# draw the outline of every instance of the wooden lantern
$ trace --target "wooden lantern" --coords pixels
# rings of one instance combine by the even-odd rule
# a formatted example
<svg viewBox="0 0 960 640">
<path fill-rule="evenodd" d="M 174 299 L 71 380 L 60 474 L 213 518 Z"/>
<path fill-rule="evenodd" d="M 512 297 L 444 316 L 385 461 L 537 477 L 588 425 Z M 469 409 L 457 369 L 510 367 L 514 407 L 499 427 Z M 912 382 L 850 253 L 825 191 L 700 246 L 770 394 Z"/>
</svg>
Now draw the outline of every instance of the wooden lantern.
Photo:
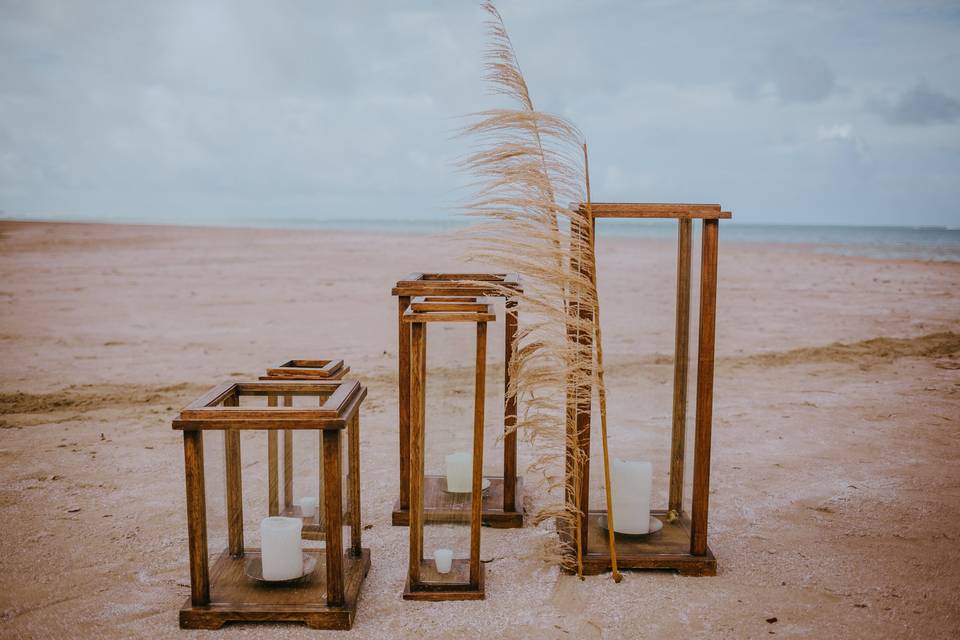
<svg viewBox="0 0 960 640">
<path fill-rule="evenodd" d="M 410 329 L 412 349 L 410 386 L 409 493 L 410 497 L 409 520 L 409 573 L 403 597 L 409 600 L 472 600 L 484 598 L 484 567 L 480 562 L 480 531 L 482 519 L 483 443 L 487 323 L 495 321 L 495 314 L 491 304 L 484 298 L 433 301 L 418 297 L 413 299 L 403 314 L 403 321 Z M 463 322 L 476 324 L 475 383 L 470 506 L 469 520 L 470 530 L 469 559 L 453 558 L 451 572 L 440 574 L 433 563 L 423 557 L 423 530 L 427 515 L 425 505 L 446 488 L 446 478 L 425 475 L 424 452 L 427 325 L 433 322 Z"/>
<path fill-rule="evenodd" d="M 341 435 L 348 425 L 359 428 L 359 408 L 367 392 L 357 381 L 224 382 L 192 403 L 173 421 L 173 428 L 183 432 L 191 587 L 191 595 L 180 612 L 180 627 L 214 629 L 229 621 L 301 621 L 316 629 L 350 629 L 354 620 L 360 587 L 370 567 L 370 551 L 361 547 L 359 451 L 351 446 L 348 461 L 350 472 L 348 489 L 354 508 L 350 522 L 350 547 L 344 552 L 342 535 L 328 535 L 323 549 L 303 549 L 316 560 L 316 569 L 293 585 L 264 584 L 247 575 L 260 558 L 260 550 L 244 548 L 243 532 L 240 431 L 245 430 L 317 430 L 321 433 L 324 479 L 325 516 L 329 532 L 342 532 Z M 208 557 L 203 442 L 204 431 L 221 431 L 224 437 L 228 547 L 209 566 Z M 312 407 L 240 406 L 241 398 L 250 396 L 283 397 L 306 396 L 314 399 Z"/>
<path fill-rule="evenodd" d="M 400 495 L 392 514 L 392 523 L 396 526 L 405 526 L 409 523 L 410 433 L 411 398 L 410 394 L 411 364 L 413 349 L 411 342 L 411 324 L 404 319 L 413 297 L 502 297 L 505 301 L 505 325 L 504 430 L 511 430 L 503 436 L 503 477 L 490 477 L 491 485 L 482 502 L 482 518 L 485 525 L 498 528 L 515 528 L 523 526 L 523 509 L 522 502 L 523 480 L 517 473 L 517 434 L 512 430 L 516 423 L 517 407 L 515 398 L 509 394 L 510 369 L 518 323 L 518 299 L 504 295 L 504 288 L 522 294 L 520 279 L 516 274 L 439 273 L 414 273 L 397 282 L 391 293 L 398 297 L 398 355 Z M 431 503 L 429 494 L 424 509 L 426 519 L 444 520 L 450 515 L 443 504 Z"/>
<path fill-rule="evenodd" d="M 675 569 L 682 575 L 716 575 L 716 559 L 707 544 L 707 531 L 714 369 L 718 234 L 719 220 L 732 218 L 718 205 L 680 204 L 592 203 L 595 233 L 597 219 L 678 219 L 677 293 L 672 428 L 668 505 L 666 509 L 650 510 L 652 515 L 663 522 L 662 531 L 641 537 L 615 534 L 619 569 Z M 702 220 L 702 234 L 695 430 L 691 514 L 684 513 L 683 506 L 691 271 L 692 222 L 695 218 Z M 589 467 L 584 465 L 577 502 L 571 490 L 566 499 L 582 513 L 580 531 L 584 573 L 597 574 L 611 569 L 607 531 L 599 525 L 606 520 L 606 510 L 591 510 L 589 504 Z M 576 422 L 568 421 L 567 432 L 579 434 L 575 441 L 583 459 L 590 460 L 590 395 L 589 390 L 570 397 L 588 399 L 578 407 Z M 572 542 L 575 532 L 563 529 L 560 533 Z M 579 308 L 581 317 L 592 317 L 592 309 Z M 575 451 L 567 450 L 571 466 Z"/>
<path fill-rule="evenodd" d="M 268 450 L 268 510 L 270 516 L 299 517 L 303 519 L 302 538 L 321 541 L 324 537 L 324 526 L 322 452 L 319 457 L 321 463 L 318 475 L 319 489 L 316 515 L 311 518 L 303 518 L 300 507 L 295 503 L 293 488 L 294 464 L 293 430 L 283 430 L 283 454 L 281 471 L 277 430 L 269 430 L 267 434 Z M 264 376 L 260 376 L 259 380 L 341 380 L 351 369 L 341 360 L 313 359 L 290 359 L 275 367 L 268 368 Z M 347 447 L 350 451 L 359 444 L 358 434 L 354 433 L 351 423 L 348 427 Z M 279 497 L 280 478 L 282 473 L 283 481 L 283 503 L 281 508 Z M 268 406 L 277 406 L 277 396 L 268 396 Z M 293 397 L 283 396 L 284 406 L 292 406 Z M 348 494 L 348 512 L 350 507 Z"/>
</svg>

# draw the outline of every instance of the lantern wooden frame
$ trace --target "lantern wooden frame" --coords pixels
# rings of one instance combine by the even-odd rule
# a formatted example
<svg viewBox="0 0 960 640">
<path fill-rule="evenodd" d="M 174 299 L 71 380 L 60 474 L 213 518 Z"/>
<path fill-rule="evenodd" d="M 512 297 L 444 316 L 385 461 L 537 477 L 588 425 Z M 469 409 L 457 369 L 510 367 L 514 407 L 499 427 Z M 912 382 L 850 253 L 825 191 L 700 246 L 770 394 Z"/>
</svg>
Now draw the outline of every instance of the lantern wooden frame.
<svg viewBox="0 0 960 640">
<path fill-rule="evenodd" d="M 462 273 L 413 273 L 398 281 L 391 293 L 398 298 L 398 354 L 400 494 L 392 513 L 392 522 L 396 527 L 409 525 L 409 451 L 411 398 L 410 389 L 412 349 L 410 324 L 403 319 L 413 297 L 472 297 L 503 298 L 505 302 L 504 379 L 504 400 L 503 477 L 490 476 L 491 486 L 483 501 L 482 510 L 483 525 L 499 528 L 518 528 L 523 526 L 523 478 L 517 474 L 517 437 L 514 428 L 517 417 L 516 398 L 509 393 L 511 364 L 514 353 L 519 314 L 518 298 L 503 293 L 505 289 L 521 294 L 522 288 L 518 274 Z M 441 505 L 431 504 L 429 498 L 424 511 L 427 518 L 443 520 L 450 515 Z"/>
<path fill-rule="evenodd" d="M 344 552 L 342 534 L 328 536 L 323 549 L 304 549 L 318 558 L 315 571 L 296 587 L 258 584 L 245 575 L 245 558 L 259 556 L 259 550 L 244 548 L 243 533 L 240 430 L 320 430 L 322 444 L 326 517 L 331 531 L 342 531 L 342 432 L 353 422 L 355 435 L 359 433 L 359 410 L 368 390 L 355 381 L 224 382 L 188 405 L 173 422 L 174 429 L 183 431 L 191 595 L 179 613 L 181 628 L 217 629 L 229 621 L 300 621 L 315 629 L 350 629 L 355 617 L 360 588 L 370 566 L 370 550 L 362 548 L 360 515 L 359 450 L 352 446 L 348 462 L 350 477 L 348 491 L 356 508 L 349 523 L 351 532 L 349 548 Z M 211 429 L 224 432 L 228 545 L 210 567 L 208 555 L 203 448 L 203 433 Z M 307 408 L 286 406 L 241 407 L 238 400 L 244 396 L 308 396 L 318 398 L 317 406 Z"/>
<path fill-rule="evenodd" d="M 480 561 L 480 532 L 482 521 L 483 442 L 487 324 L 496 320 L 492 305 L 484 298 L 449 300 L 434 300 L 416 297 L 403 313 L 402 320 L 410 329 L 412 349 L 410 386 L 409 493 L 409 530 L 410 536 L 408 577 L 403 596 L 407 600 L 476 600 L 485 598 L 485 567 Z M 427 325 L 434 322 L 463 322 L 476 324 L 475 382 L 472 457 L 472 487 L 470 505 L 470 550 L 468 559 L 454 558 L 450 573 L 440 574 L 429 560 L 423 558 L 423 529 L 425 522 L 425 497 L 444 490 L 445 478 L 425 475 L 424 456 Z"/>
<path fill-rule="evenodd" d="M 324 528 L 322 450 L 318 458 L 320 462 L 318 476 L 319 482 L 316 516 L 309 519 L 303 517 L 299 505 L 295 504 L 293 486 L 294 464 L 293 430 L 282 430 L 283 455 L 281 463 L 277 430 L 267 432 L 268 452 L 268 511 L 270 516 L 297 517 L 303 519 L 302 538 L 312 540 L 324 540 Z M 258 380 L 342 380 L 351 369 L 341 360 L 315 359 L 290 359 L 275 367 L 267 368 L 265 376 L 260 376 Z M 348 425 L 348 449 L 352 449 L 355 437 L 350 431 L 352 425 Z M 268 396 L 268 406 L 277 406 L 277 396 Z M 292 406 L 292 396 L 283 396 L 283 406 Z M 280 498 L 281 475 L 283 491 L 283 502 L 281 507 Z M 350 507 L 348 494 L 348 512 Z"/>
<path fill-rule="evenodd" d="M 706 204 L 591 203 L 595 236 L 597 219 L 676 219 L 678 223 L 677 291 L 669 497 L 667 509 L 651 510 L 651 514 L 665 522 L 662 531 L 642 537 L 616 535 L 618 568 L 623 569 L 675 569 L 682 575 L 716 575 L 716 559 L 707 543 L 707 530 L 714 371 L 718 239 L 719 220 L 732 218 L 730 212 L 722 211 L 720 205 Z M 687 386 L 690 310 L 692 221 L 698 219 L 702 224 L 699 323 L 692 503 L 690 515 L 683 511 Z M 579 545 L 583 550 L 582 566 L 584 574 L 597 574 L 611 569 L 607 530 L 600 527 L 600 519 L 606 515 L 606 510 L 591 510 L 589 506 L 589 466 L 584 464 L 578 492 L 568 491 L 566 500 L 581 512 Z M 568 414 L 567 429 L 574 437 L 581 459 L 590 460 L 591 394 L 588 389 L 568 389 L 569 398 L 580 398 L 575 419 Z M 560 532 L 572 554 L 576 548 L 576 532 L 562 525 Z M 593 309 L 578 308 L 571 311 L 592 320 Z M 568 470 L 574 463 L 576 449 L 568 447 Z M 592 335 L 580 338 L 592 344 Z"/>
</svg>

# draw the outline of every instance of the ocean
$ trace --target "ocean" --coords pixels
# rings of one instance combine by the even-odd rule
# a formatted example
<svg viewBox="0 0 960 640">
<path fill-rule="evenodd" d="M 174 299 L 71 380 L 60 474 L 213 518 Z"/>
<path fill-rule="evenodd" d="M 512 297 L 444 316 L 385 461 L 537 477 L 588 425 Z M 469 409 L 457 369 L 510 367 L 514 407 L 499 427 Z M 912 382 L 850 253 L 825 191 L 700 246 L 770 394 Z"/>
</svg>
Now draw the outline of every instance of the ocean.
<svg viewBox="0 0 960 640">
<path fill-rule="evenodd" d="M 960 228 L 951 227 L 806 225 L 762 224 L 723 220 L 720 230 L 721 241 L 815 245 L 814 251 L 823 253 L 889 259 L 960 262 Z M 315 229 L 410 234 L 448 233 L 469 225 L 469 218 L 453 217 L 442 219 L 329 219 L 304 217 L 231 220 L 192 220 L 193 225 L 293 229 Z M 676 238 L 676 223 L 664 220 L 604 220 L 598 223 L 598 236 L 667 239 Z M 124 224 L 185 224 L 182 220 L 153 220 L 57 218 L 53 216 L 30 216 L 31 220 L 77 222 L 98 222 Z"/>
<path fill-rule="evenodd" d="M 721 221 L 720 241 L 816 245 L 814 251 L 821 253 L 891 259 L 960 262 L 960 228 L 937 227 L 809 225 L 761 224 Z M 381 220 L 370 219 L 352 220 L 274 219 L 257 221 L 251 226 L 281 228 L 305 228 L 364 231 L 386 233 L 447 233 L 468 226 L 469 219 L 452 217 L 447 219 Z M 604 220 L 598 223 L 597 236 L 671 239 L 676 237 L 676 223 L 664 220 Z"/>
</svg>

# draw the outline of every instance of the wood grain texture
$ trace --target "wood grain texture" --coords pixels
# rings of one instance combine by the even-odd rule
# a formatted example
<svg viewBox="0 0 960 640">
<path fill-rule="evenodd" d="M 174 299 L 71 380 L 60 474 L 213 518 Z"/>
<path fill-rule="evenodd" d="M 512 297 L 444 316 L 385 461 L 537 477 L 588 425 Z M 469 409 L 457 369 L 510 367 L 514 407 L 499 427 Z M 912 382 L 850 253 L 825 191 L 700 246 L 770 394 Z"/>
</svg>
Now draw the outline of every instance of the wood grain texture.
<svg viewBox="0 0 960 640">
<path fill-rule="evenodd" d="M 496 317 L 491 305 L 485 304 L 483 312 L 473 311 L 423 311 L 419 312 L 415 311 L 411 308 L 406 311 L 403 317 L 403 322 L 407 323 L 414 322 L 441 322 L 445 323 L 454 322 L 461 322 L 468 323 L 480 321 L 487 322 L 491 322 L 495 321 Z"/>
<path fill-rule="evenodd" d="M 270 429 L 277 425 L 290 430 L 344 428 L 368 392 L 355 380 L 317 381 L 268 381 L 228 383 L 230 387 L 221 392 L 224 398 L 222 405 L 200 405 L 195 401 L 182 410 L 172 424 L 173 428 L 178 430 L 199 429 L 225 429 L 248 430 Z M 273 406 L 245 407 L 237 406 L 236 398 L 248 396 L 264 396 L 268 398 L 272 395 L 284 396 L 284 407 Z M 293 407 L 293 396 L 315 398 L 318 406 L 308 407 Z"/>
<path fill-rule="evenodd" d="M 469 504 L 452 503 L 446 491 L 446 477 L 442 475 L 426 475 L 423 484 L 424 502 L 423 519 L 425 523 L 440 523 L 467 519 L 467 515 L 461 510 Z M 505 482 L 501 476 L 484 476 L 491 484 L 482 495 L 481 518 L 483 526 L 494 528 L 518 528 L 523 526 L 523 514 L 516 511 L 508 512 L 503 509 L 504 502 Z M 395 526 L 409 526 L 409 509 L 400 509 L 399 501 L 395 501 L 391 524 Z M 516 501 L 522 505 L 523 495 L 523 477 L 518 477 L 515 486 Z"/>
<path fill-rule="evenodd" d="M 701 557 L 689 554 L 690 520 L 686 513 L 681 513 L 679 519 L 672 523 L 668 523 L 666 510 L 654 510 L 650 513 L 664 522 L 664 528 L 659 532 L 645 536 L 615 535 L 618 568 L 622 570 L 664 569 L 673 570 L 684 576 L 707 576 L 716 574 L 716 560 L 709 549 Z M 588 518 L 589 544 L 585 551 L 583 561 L 583 571 L 585 575 L 596 575 L 610 571 L 611 565 L 606 530 L 600 526 L 601 516 L 605 515 L 605 511 L 591 511 Z"/>
<path fill-rule="evenodd" d="M 327 605 L 332 607 L 344 605 L 344 588 L 342 519 L 343 507 L 342 503 L 341 432 L 337 430 L 325 430 L 321 432 L 323 461 L 325 518 L 327 527 L 326 546 L 326 555 Z"/>
<path fill-rule="evenodd" d="M 203 446 L 203 433 L 199 431 L 185 431 L 183 435 L 184 439 L 184 453 L 189 559 L 191 582 L 191 604 L 195 606 L 205 606 L 210 600 L 205 494 Z"/>
<path fill-rule="evenodd" d="M 469 560 L 455 558 L 452 562 L 451 571 L 447 574 L 439 574 L 436 570 L 432 560 L 423 560 L 418 572 L 424 579 L 418 583 L 413 583 L 409 577 L 403 593 L 403 599 L 415 601 L 452 601 L 481 600 L 485 598 L 485 566 L 481 564 L 476 585 L 472 585 L 469 580 Z"/>
<path fill-rule="evenodd" d="M 354 415 L 353 421 L 348 428 L 348 499 L 347 512 L 349 513 L 351 533 L 351 552 L 355 555 L 360 555 L 362 547 L 361 500 L 360 432 L 360 417 L 359 412 Z"/>
<path fill-rule="evenodd" d="M 718 222 L 706 219 L 703 224 L 700 287 L 700 312 L 698 350 L 693 487 L 691 514 L 691 539 L 690 554 L 701 556 L 707 553 L 707 529 L 710 477 L 715 339 L 718 246 Z"/>
<path fill-rule="evenodd" d="M 470 548 L 465 583 L 453 582 L 461 571 L 438 578 L 436 572 L 430 580 L 424 581 L 433 564 L 425 564 L 423 555 L 424 493 L 426 482 L 424 471 L 424 450 L 426 367 L 428 316 L 438 313 L 433 311 L 414 312 L 410 309 L 405 313 L 412 315 L 411 330 L 411 423 L 410 451 L 411 457 L 409 527 L 409 552 L 408 579 L 404 594 L 405 599 L 443 600 L 450 599 L 475 599 L 483 596 L 483 568 L 480 561 L 480 536 L 481 530 L 484 409 L 486 369 L 487 313 L 476 312 L 476 334 L 471 492 L 470 497 Z M 438 580 L 443 584 L 439 587 L 435 584 Z"/>
<path fill-rule="evenodd" d="M 716 204 L 649 203 L 630 203 L 592 202 L 591 207 L 594 218 L 641 218 L 654 219 L 658 218 L 701 219 L 731 219 L 731 213 L 722 211 L 720 205 Z"/>
<path fill-rule="evenodd" d="M 668 513 L 679 515 L 679 519 L 665 526 L 666 534 L 642 544 L 616 535 L 618 564 L 620 569 L 674 569 L 682 575 L 715 575 L 717 562 L 707 543 L 707 532 L 714 367 L 718 238 L 719 220 L 732 217 L 717 205 L 618 203 L 592 203 L 595 218 L 663 217 L 679 219 L 677 305 L 669 500 L 668 510 L 651 512 L 666 517 Z M 702 218 L 703 232 L 701 256 L 700 296 L 693 485 L 693 497 L 690 516 L 682 511 L 683 473 L 685 450 L 686 394 L 689 334 L 690 265 L 692 254 L 692 219 Z M 567 490 L 566 500 L 590 515 L 582 523 L 581 541 L 587 551 L 583 559 L 583 573 L 594 574 L 609 570 L 611 566 L 609 554 L 602 542 L 606 536 L 597 523 L 602 511 L 589 511 L 589 503 L 585 495 L 585 486 L 581 485 L 579 491 Z M 575 406 L 576 390 L 571 388 L 568 392 L 567 430 L 573 436 L 589 433 L 589 416 L 577 411 Z M 558 536 L 569 546 L 576 542 L 574 528 L 558 521 Z M 582 453 L 589 455 L 589 440 L 573 438 Z M 570 447 L 567 454 L 568 473 L 577 450 Z M 577 416 L 585 418 L 584 422 L 578 424 Z"/>
<path fill-rule="evenodd" d="M 344 424 L 358 425 L 360 405 L 366 396 L 366 388 L 346 381 L 338 381 L 333 388 L 326 382 L 286 382 L 270 387 L 265 415 L 258 423 L 274 434 L 282 430 L 287 435 L 290 421 L 282 417 L 285 408 L 276 406 L 278 396 L 283 395 L 286 403 L 292 402 L 292 394 L 314 396 L 318 401 L 312 417 L 300 427 L 320 431 L 323 444 L 324 481 L 324 507 L 331 532 L 323 549 L 309 551 L 323 556 L 321 565 L 322 578 L 315 575 L 296 585 L 263 585 L 247 577 L 244 568 L 244 559 L 259 558 L 258 550 L 244 550 L 242 532 L 242 484 L 238 481 L 241 468 L 239 432 L 250 427 L 250 420 L 235 417 L 230 411 L 243 395 L 260 395 L 259 383 L 233 383 L 228 390 L 219 389 L 203 396 L 205 404 L 219 394 L 226 406 L 209 408 L 222 415 L 191 421 L 189 429 L 183 429 L 188 533 L 191 574 L 191 598 L 180 611 L 180 625 L 185 628 L 216 629 L 228 621 L 301 621 L 314 628 L 348 629 L 353 622 L 360 585 L 369 568 L 369 551 L 359 546 L 359 538 L 352 540 L 350 550 L 345 556 L 343 549 L 342 441 Z M 228 529 L 228 547 L 212 567 L 208 569 L 203 471 L 202 437 L 205 430 L 224 431 L 227 481 L 227 508 L 239 516 L 227 518 L 230 523 L 239 522 L 240 526 Z M 338 404 L 341 413 L 330 418 L 320 405 L 342 388 L 352 389 L 350 396 Z M 182 429 L 181 421 L 178 417 L 172 426 Z M 358 485 L 349 489 L 357 493 Z"/>
<path fill-rule="evenodd" d="M 502 512 L 519 515 L 519 526 L 522 526 L 522 513 L 518 506 L 523 504 L 518 501 L 517 438 L 516 428 L 517 418 L 517 397 L 510 393 L 511 379 L 511 369 L 516 346 L 516 336 L 518 328 L 519 302 L 514 298 L 507 298 L 505 302 L 504 376 L 504 422 L 503 497 Z"/>
<path fill-rule="evenodd" d="M 228 531 L 229 550 L 230 554 L 238 557 L 243 555 L 243 529 L 241 456 L 240 433 L 235 430 L 224 430 L 224 458 L 226 501 L 226 511 Z M 233 407 L 238 400 L 235 396 L 225 401 Z"/>
<path fill-rule="evenodd" d="M 426 353 L 426 325 L 422 323 L 411 324 L 410 410 L 410 467 L 409 486 L 410 496 L 409 519 L 409 562 L 408 569 L 409 581 L 413 584 L 419 583 L 423 540 L 423 506 L 424 502 L 423 489 L 424 467 L 424 432 Z"/>
<path fill-rule="evenodd" d="M 464 273 L 413 273 L 398 281 L 392 291 L 393 296 L 501 296 L 504 287 L 521 293 L 522 285 L 518 274 Z"/>
<path fill-rule="evenodd" d="M 566 458 L 567 488 L 567 499 L 581 515 L 573 540 L 575 547 L 586 550 L 588 543 L 587 515 L 589 511 L 589 466 L 591 441 L 592 384 L 589 380 L 578 383 L 568 383 L 566 424 L 567 444 Z M 568 312 L 572 319 L 577 318 L 587 325 L 592 325 L 593 315 L 592 305 L 584 305 L 573 299 L 568 305 Z M 587 349 L 593 349 L 593 334 L 589 331 L 578 332 L 572 320 L 567 329 L 569 340 L 578 343 Z M 577 271 L 586 279 L 591 279 L 589 267 L 573 255 L 570 260 L 570 270 Z M 585 236 L 589 231 L 576 222 L 571 222 L 571 233 Z M 579 478 L 574 477 L 578 472 Z"/>
<path fill-rule="evenodd" d="M 343 360 L 317 359 L 290 359 L 275 367 L 268 368 L 265 376 L 260 380 L 285 379 L 303 380 L 318 379 L 336 380 L 341 379 L 350 371 L 349 367 L 345 366 Z"/>
<path fill-rule="evenodd" d="M 278 436 L 276 431 L 270 431 L 267 433 L 268 453 L 268 514 L 271 516 L 279 516 L 279 493 Z"/>
<path fill-rule="evenodd" d="M 245 559 L 235 559 L 225 552 L 216 559 L 212 571 L 212 599 L 208 605 L 196 606 L 189 599 L 180 611 L 180 627 L 187 629 L 218 629 L 228 622 L 301 622 L 313 629 L 350 630 L 356 617 L 358 601 L 363 580 L 369 571 L 371 561 L 370 550 L 364 549 L 361 555 L 344 557 L 345 588 L 343 605 L 332 607 L 326 604 L 325 561 L 322 550 L 306 551 L 318 555 L 317 568 L 308 579 L 294 586 L 267 586 L 256 583 L 246 577 L 244 567 Z M 250 549 L 246 559 L 257 559 L 260 555 L 260 549 Z"/>
<path fill-rule="evenodd" d="M 409 446 L 410 430 L 410 383 L 411 351 L 410 325 L 403 322 L 403 316 L 410 303 L 410 296 L 400 295 L 398 299 L 398 419 L 399 441 L 400 494 L 399 501 L 401 510 L 405 511 L 409 509 L 410 450 Z"/>
<path fill-rule="evenodd" d="M 487 322 L 478 322 L 476 330 L 474 420 L 473 431 L 472 468 L 471 518 L 469 573 L 470 586 L 475 589 L 479 587 L 480 563 L 480 541 L 484 437 L 484 425 L 486 361 Z"/>
<path fill-rule="evenodd" d="M 679 514 L 682 510 L 684 478 L 688 363 L 690 298 L 691 282 L 691 253 L 692 221 L 679 219 L 678 229 L 677 279 L 673 395 L 671 448 L 668 509 Z"/>
<path fill-rule="evenodd" d="M 523 527 L 523 502 L 518 499 L 517 438 L 512 428 L 516 423 L 517 408 L 516 399 L 509 396 L 510 376 L 510 361 L 514 352 L 518 319 L 518 305 L 515 299 L 505 295 L 502 286 L 518 292 L 523 291 L 517 274 L 448 273 L 414 273 L 397 282 L 392 294 L 398 296 L 398 382 L 400 461 L 400 500 L 393 506 L 392 523 L 396 526 L 406 526 L 409 522 L 409 432 L 410 320 L 404 317 L 419 311 L 456 311 L 466 313 L 486 310 L 479 305 L 490 302 L 484 298 L 503 297 L 507 307 L 505 342 L 504 403 L 503 504 L 492 510 L 484 499 L 482 514 L 484 524 L 504 528 Z M 429 520 L 445 513 L 442 503 L 434 504 L 428 491 L 425 495 L 424 515 Z M 450 317 L 432 316 L 431 321 L 475 321 L 475 318 L 454 313 Z M 488 321 L 495 321 L 491 307 Z M 496 284 L 498 288 L 492 288 L 484 282 Z"/>
</svg>

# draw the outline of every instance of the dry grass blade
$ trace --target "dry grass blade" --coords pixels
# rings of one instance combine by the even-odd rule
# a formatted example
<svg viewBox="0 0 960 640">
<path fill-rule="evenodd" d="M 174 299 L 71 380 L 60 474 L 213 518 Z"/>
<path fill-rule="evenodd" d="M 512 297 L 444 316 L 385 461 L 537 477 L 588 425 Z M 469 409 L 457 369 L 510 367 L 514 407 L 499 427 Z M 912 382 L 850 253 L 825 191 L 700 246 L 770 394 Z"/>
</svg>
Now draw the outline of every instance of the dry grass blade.
<svg viewBox="0 0 960 640">
<path fill-rule="evenodd" d="M 542 470 L 545 486 L 557 503 L 541 506 L 534 518 L 535 522 L 557 517 L 563 530 L 576 532 L 562 537 L 552 556 L 567 568 L 582 573 L 581 527 L 584 519 L 577 509 L 587 463 L 579 419 L 590 410 L 590 396 L 594 380 L 593 339 L 596 296 L 592 234 L 586 232 L 590 217 L 579 207 L 560 204 L 585 201 L 586 193 L 583 136 L 573 124 L 560 117 L 536 111 L 502 18 L 491 1 L 482 5 L 489 14 L 486 78 L 494 93 L 510 97 L 518 108 L 480 111 L 462 132 L 475 142 L 475 150 L 462 161 L 461 168 L 475 179 L 473 197 L 465 206 L 465 212 L 482 220 L 465 232 L 470 244 L 470 255 L 501 270 L 522 274 L 525 291 L 519 299 L 523 322 L 519 330 L 509 393 L 517 396 L 521 410 L 515 427 L 539 452 L 532 468 Z"/>
</svg>

